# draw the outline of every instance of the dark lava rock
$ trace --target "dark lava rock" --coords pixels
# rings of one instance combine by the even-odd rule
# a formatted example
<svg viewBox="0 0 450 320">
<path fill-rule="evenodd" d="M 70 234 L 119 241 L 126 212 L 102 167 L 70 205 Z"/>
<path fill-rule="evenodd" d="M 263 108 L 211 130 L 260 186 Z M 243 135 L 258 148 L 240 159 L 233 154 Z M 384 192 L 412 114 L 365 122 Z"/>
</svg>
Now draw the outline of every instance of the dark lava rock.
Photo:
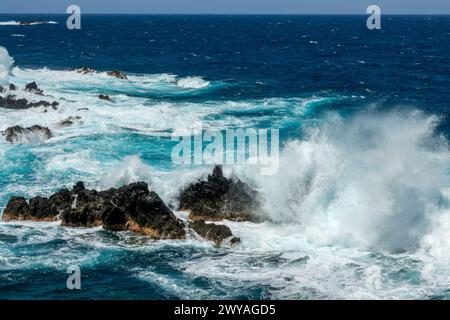
<svg viewBox="0 0 450 320">
<path fill-rule="evenodd" d="M 7 128 L 4 134 L 6 141 L 12 143 L 38 143 L 50 139 L 52 135 L 51 131 L 47 127 L 43 127 L 38 125 L 32 125 L 34 126 L 23 128 L 25 127 L 17 126 Z"/>
<path fill-rule="evenodd" d="M 39 24 L 48 23 L 48 21 L 20 21 L 19 24 L 21 26 L 27 26 Z"/>
<path fill-rule="evenodd" d="M 17 88 L 14 84 L 10 84 L 9 87 L 11 91 L 13 91 L 17 90 Z"/>
<path fill-rule="evenodd" d="M 240 238 L 234 237 L 229 227 L 223 225 L 219 225 L 211 223 L 206 223 L 202 220 L 197 221 L 189 222 L 189 227 L 193 229 L 197 234 L 206 239 L 212 241 L 217 245 L 221 245 L 224 241 L 228 239 L 230 244 L 235 244 L 240 242 Z"/>
<path fill-rule="evenodd" d="M 107 95 L 101 95 L 103 94 L 99 95 L 99 99 L 104 100 L 106 100 L 112 102 L 111 98 Z"/>
<path fill-rule="evenodd" d="M 150 192 L 146 183 L 142 182 L 134 183 L 117 189 L 113 188 L 105 191 L 87 190 L 83 183 L 79 182 L 71 190 L 63 189 L 48 198 L 36 197 L 27 204 L 24 198 L 12 197 L 4 212 L 3 217 L 4 221 L 22 220 L 50 221 L 60 216 L 62 226 L 77 227 L 93 227 L 102 225 L 106 230 L 128 230 L 150 236 L 155 239 L 184 239 L 186 235 L 183 222 L 177 219 L 173 212 L 169 209 L 155 192 Z"/>
<path fill-rule="evenodd" d="M 29 211 L 28 213 L 32 220 L 41 221 L 53 221 L 58 216 L 59 212 L 56 206 L 47 198 L 38 196 L 30 200 L 29 205 Z"/>
<path fill-rule="evenodd" d="M 80 68 L 76 68 L 72 69 L 72 71 L 83 74 L 92 74 L 96 72 L 96 70 L 88 67 L 78 67 Z"/>
<path fill-rule="evenodd" d="M 118 78 L 119 79 L 126 80 L 127 78 L 127 77 L 123 72 L 115 70 L 107 72 L 107 75 Z"/>
<path fill-rule="evenodd" d="M 11 197 L 3 213 L 2 219 L 3 221 L 24 220 L 30 220 L 28 203 L 27 203 L 25 199 L 26 198 L 13 196 L 14 197 Z"/>
<path fill-rule="evenodd" d="M 38 196 L 30 200 L 29 205 L 23 197 L 11 197 L 3 213 L 2 217 L 3 221 L 23 221 L 27 220 L 34 221 L 55 221 L 59 213 L 57 207 L 50 199 Z"/>
<path fill-rule="evenodd" d="M 82 121 L 80 121 L 82 117 L 80 116 L 71 116 L 57 123 L 58 128 L 59 127 L 69 127 L 73 125 L 75 123 L 82 124 Z"/>
<path fill-rule="evenodd" d="M 189 219 L 195 220 L 219 221 L 225 219 L 236 221 L 243 221 L 256 220 L 254 213 L 258 210 L 259 206 L 258 196 L 257 192 L 248 185 L 236 178 L 228 179 L 223 176 L 222 167 L 216 166 L 211 175 L 209 175 L 206 181 L 198 181 L 190 185 L 181 192 L 179 196 L 179 210 L 185 210 L 190 211 Z"/>
<path fill-rule="evenodd" d="M 9 95 L 6 97 L 0 97 L 0 106 L 1 108 L 12 109 L 20 110 L 21 109 L 28 109 L 38 107 L 51 107 L 55 110 L 59 104 L 59 103 L 55 101 L 51 102 L 44 100 L 39 101 L 35 102 L 31 102 L 24 98 L 18 99 L 17 99 L 15 95 Z"/>
<path fill-rule="evenodd" d="M 39 95 L 43 95 L 43 90 L 42 90 L 37 86 L 36 82 L 31 82 L 26 85 L 25 90 L 26 91 Z"/>
</svg>

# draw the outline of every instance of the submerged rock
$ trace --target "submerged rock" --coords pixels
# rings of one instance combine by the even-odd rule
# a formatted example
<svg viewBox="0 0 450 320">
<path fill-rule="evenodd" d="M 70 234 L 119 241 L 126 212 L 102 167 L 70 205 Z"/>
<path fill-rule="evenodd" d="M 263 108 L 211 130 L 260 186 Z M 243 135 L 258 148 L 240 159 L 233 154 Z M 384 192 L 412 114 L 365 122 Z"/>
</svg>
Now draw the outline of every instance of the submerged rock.
<svg viewBox="0 0 450 320">
<path fill-rule="evenodd" d="M 96 72 L 96 70 L 88 67 L 80 67 L 72 69 L 72 71 L 82 74 L 92 74 Z"/>
<path fill-rule="evenodd" d="M 127 77 L 123 72 L 115 70 L 107 72 L 108 75 L 119 79 L 126 80 L 127 78 Z"/>
<path fill-rule="evenodd" d="M 216 166 L 211 175 L 209 175 L 206 181 L 198 181 L 190 185 L 181 192 L 179 196 L 179 210 L 185 210 L 190 211 L 189 219 L 195 220 L 219 221 L 225 219 L 236 221 L 243 221 L 256 220 L 255 213 L 259 206 L 258 196 L 257 192 L 248 185 L 237 179 L 228 179 L 223 176 L 222 167 Z"/>
<path fill-rule="evenodd" d="M 72 71 L 82 74 L 93 74 L 98 73 L 98 71 L 92 68 L 88 67 L 80 67 L 72 69 Z M 111 71 L 108 71 L 107 74 L 109 76 L 124 80 L 128 79 L 127 78 L 127 77 L 123 72 L 115 70 Z"/>
<path fill-rule="evenodd" d="M 45 141 L 51 138 L 52 134 L 49 128 L 36 125 L 30 127 L 26 127 L 16 126 L 7 128 L 3 134 L 6 141 L 14 144 L 17 143 L 37 143 Z"/>
<path fill-rule="evenodd" d="M 112 102 L 111 98 L 107 95 L 105 95 L 101 94 L 100 96 L 99 94 L 99 99 L 108 101 Z"/>
<path fill-rule="evenodd" d="M 189 223 L 189 227 L 193 229 L 197 234 L 206 239 L 212 241 L 217 245 L 221 245 L 225 240 L 228 240 L 228 243 L 232 245 L 240 242 L 240 238 L 234 237 L 229 227 L 223 225 L 219 225 L 211 223 L 206 223 L 203 219 L 198 221 L 194 221 Z"/>
<path fill-rule="evenodd" d="M 59 127 L 69 127 L 76 123 L 81 124 L 82 124 L 82 120 L 81 122 L 82 117 L 80 116 L 71 116 L 57 123 L 58 128 Z"/>
</svg>

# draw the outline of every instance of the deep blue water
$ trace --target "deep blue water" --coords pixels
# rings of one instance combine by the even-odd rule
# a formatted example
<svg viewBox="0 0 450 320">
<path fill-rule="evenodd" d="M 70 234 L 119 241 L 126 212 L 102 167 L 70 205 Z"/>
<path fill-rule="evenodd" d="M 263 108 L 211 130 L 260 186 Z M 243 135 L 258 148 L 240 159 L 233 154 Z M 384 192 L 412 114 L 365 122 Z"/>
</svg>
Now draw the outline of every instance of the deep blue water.
<svg viewBox="0 0 450 320">
<path fill-rule="evenodd" d="M 245 242 L 239 249 L 215 248 L 207 244 L 151 243 L 140 237 L 87 230 L 68 231 L 51 224 L 0 224 L 0 298 L 121 298 L 125 299 L 220 298 L 258 299 L 271 298 L 448 298 L 448 263 L 448 255 L 435 257 L 436 250 L 426 249 L 423 242 L 429 234 L 445 244 L 424 213 L 428 205 L 446 209 L 441 191 L 448 181 L 439 181 L 440 164 L 429 165 L 431 154 L 417 153 L 409 148 L 421 143 L 434 150 L 446 149 L 445 137 L 450 134 L 450 16 L 382 16 L 382 30 L 367 30 L 365 16 L 162 16 L 140 15 L 106 16 L 82 15 L 82 30 L 70 31 L 65 28 L 65 16 L 0 15 L 0 21 L 49 20 L 59 23 L 28 26 L 0 25 L 0 45 L 6 48 L 20 70 L 13 70 L 12 80 L 21 85 L 35 79 L 46 92 L 75 101 L 48 113 L 6 113 L 0 110 L 0 131 L 20 120 L 27 125 L 39 121 L 50 126 L 70 115 L 83 115 L 84 126 L 67 131 L 55 129 L 59 138 L 38 146 L 1 144 L 0 208 L 4 207 L 12 194 L 31 196 L 48 193 L 83 179 L 92 187 L 110 186 L 127 180 L 131 174 L 143 180 L 159 171 L 169 176 L 156 179 L 155 188 L 170 202 L 179 185 L 177 169 L 171 162 L 170 151 L 174 144 L 169 137 L 155 133 L 170 132 L 193 120 L 201 120 L 220 129 L 231 127 L 280 128 L 283 149 L 289 141 L 306 141 L 308 129 L 328 124 L 330 114 L 340 115 L 344 124 L 333 128 L 328 140 L 338 151 L 332 154 L 343 161 L 343 167 L 321 167 L 319 150 L 313 153 L 318 164 L 307 175 L 298 166 L 306 152 L 287 153 L 292 164 L 287 176 L 301 176 L 286 189 L 295 188 L 285 199 L 293 215 L 272 219 L 276 225 L 264 225 L 260 231 L 246 236 L 246 228 L 232 224 Z M 364 201 L 369 194 L 384 208 L 384 199 L 395 218 L 375 219 L 373 225 L 378 231 L 366 241 L 349 231 L 351 241 L 336 244 L 338 252 L 326 251 L 335 245 L 316 243 L 305 224 L 304 209 L 326 212 L 352 203 L 334 200 L 351 191 L 347 186 L 362 190 L 363 196 L 349 196 Z M 325 188 L 322 207 L 297 208 L 295 186 L 307 177 L 318 176 L 329 168 L 342 180 L 324 180 L 333 190 Z M 62 73 L 79 66 L 89 66 L 101 71 L 117 69 L 135 77 L 131 84 L 98 79 L 82 81 Z M 65 286 L 67 264 L 80 264 L 83 271 L 83 291 L 69 292 Z M 366 272 L 373 264 L 381 268 L 382 289 L 360 292 L 356 288 L 367 282 Z M 206 88 L 180 88 L 174 81 L 158 80 L 161 74 L 178 78 L 197 77 L 210 83 Z M 299 215 L 299 236 L 284 244 L 279 224 L 290 223 Z M 380 173 L 380 181 L 362 188 L 360 179 L 347 178 L 360 172 Z M 388 160 L 396 150 L 406 156 L 394 156 L 394 175 L 368 160 L 372 159 Z M 335 259 L 334 254 L 349 261 L 332 265 L 320 277 L 313 272 L 316 266 Z M 109 110 L 94 98 L 99 94 L 109 94 L 119 102 Z M 267 247 L 264 235 L 277 234 L 274 246 Z M 440 120 L 436 127 L 427 123 L 429 115 Z M 362 214 L 370 214 L 364 222 L 379 213 L 362 208 Z M 374 121 L 358 121 L 360 113 Z M 406 253 L 392 254 L 392 249 L 406 249 Z M 375 153 L 357 158 L 372 147 Z M 394 237 L 396 227 L 407 230 Z M 88 113 L 76 110 L 83 106 L 91 108 Z M 347 158 L 353 169 L 345 172 Z M 388 194 L 378 193 L 378 188 L 389 190 Z M 444 134 L 444 140 L 434 139 L 437 134 Z M 257 272 L 262 277 L 245 278 Z M 286 181 L 286 176 L 280 176 L 277 182 Z M 440 162 L 446 154 L 437 154 Z M 298 259 L 309 256 L 310 262 Z M 357 148 L 364 139 L 365 147 Z M 420 233 L 417 239 L 409 234 Z M 399 139 L 385 138 L 391 134 Z"/>
</svg>

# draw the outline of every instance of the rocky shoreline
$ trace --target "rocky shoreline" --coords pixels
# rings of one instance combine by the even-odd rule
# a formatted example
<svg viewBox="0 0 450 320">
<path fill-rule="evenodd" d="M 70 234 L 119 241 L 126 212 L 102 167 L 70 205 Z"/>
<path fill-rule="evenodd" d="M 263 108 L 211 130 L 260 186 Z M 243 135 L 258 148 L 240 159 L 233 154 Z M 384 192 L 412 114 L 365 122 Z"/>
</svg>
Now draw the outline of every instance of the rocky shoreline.
<svg viewBox="0 0 450 320">
<path fill-rule="evenodd" d="M 44 108 L 43 112 L 47 112 L 47 108 L 51 107 L 56 111 L 60 105 L 60 102 L 56 101 L 54 97 L 45 95 L 43 91 L 35 81 L 29 83 L 22 89 L 12 83 L 5 87 L 0 85 L 0 108 L 16 110 L 23 110 L 42 107 Z M 19 143 L 36 143 L 43 142 L 51 138 L 53 135 L 49 128 L 38 125 L 34 125 L 29 127 L 25 127 L 18 125 L 7 127 L 5 131 L 1 132 L 7 142 L 14 144 Z M 69 127 L 75 124 L 82 124 L 81 116 L 74 115 L 54 125 L 59 128 Z M 112 71 L 107 71 L 105 75 L 122 80 L 128 80 L 126 74 L 120 71 L 114 70 Z M 96 70 L 88 67 L 81 67 L 70 70 L 82 74 L 95 74 L 100 73 Z M 101 93 L 97 98 L 113 103 L 115 102 L 107 95 Z M 88 110 L 88 108 L 81 108 L 77 110 Z M 60 100 L 64 100 L 62 97 Z"/>
<path fill-rule="evenodd" d="M 71 190 L 64 188 L 49 197 L 36 196 L 27 202 L 24 197 L 12 196 L 3 212 L 2 220 L 6 222 L 15 221 L 34 221 L 39 222 L 60 221 L 62 227 L 83 227 L 88 228 L 102 226 L 105 230 L 116 231 L 129 231 L 148 236 L 155 240 L 166 239 L 185 240 L 189 235 L 199 237 L 220 245 L 224 244 L 233 245 L 240 242 L 240 238 L 234 237 L 230 228 L 224 225 L 206 222 L 225 220 L 243 221 L 256 220 L 254 214 L 258 204 L 256 200 L 256 191 L 236 178 L 227 179 L 224 175 L 220 166 L 216 166 L 206 180 L 199 180 L 183 189 L 179 195 L 180 202 L 179 209 L 189 211 L 189 219 L 185 221 L 176 217 L 172 210 L 166 205 L 156 192 L 149 190 L 147 183 L 143 182 L 132 183 L 119 188 L 113 188 L 102 191 L 86 189 L 83 182 L 78 182 Z"/>
</svg>

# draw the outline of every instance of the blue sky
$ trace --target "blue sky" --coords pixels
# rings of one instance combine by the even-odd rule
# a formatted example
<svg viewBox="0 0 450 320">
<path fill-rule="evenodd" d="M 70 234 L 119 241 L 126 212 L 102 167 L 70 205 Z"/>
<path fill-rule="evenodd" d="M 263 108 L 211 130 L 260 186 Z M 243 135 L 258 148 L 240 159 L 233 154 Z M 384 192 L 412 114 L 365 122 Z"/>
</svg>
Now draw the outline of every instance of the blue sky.
<svg viewBox="0 0 450 320">
<path fill-rule="evenodd" d="M 84 13 L 198 13 L 202 14 L 209 13 L 245 14 L 253 13 L 296 14 L 305 14 L 309 13 L 318 14 L 332 13 L 337 14 L 364 14 L 368 5 L 373 4 L 379 5 L 383 13 L 402 14 L 450 14 L 450 0 L 374 0 L 370 1 L 362 0 L 69 0 L 0 0 L 0 13 L 64 13 L 68 5 L 73 4 L 79 5 Z"/>
</svg>

